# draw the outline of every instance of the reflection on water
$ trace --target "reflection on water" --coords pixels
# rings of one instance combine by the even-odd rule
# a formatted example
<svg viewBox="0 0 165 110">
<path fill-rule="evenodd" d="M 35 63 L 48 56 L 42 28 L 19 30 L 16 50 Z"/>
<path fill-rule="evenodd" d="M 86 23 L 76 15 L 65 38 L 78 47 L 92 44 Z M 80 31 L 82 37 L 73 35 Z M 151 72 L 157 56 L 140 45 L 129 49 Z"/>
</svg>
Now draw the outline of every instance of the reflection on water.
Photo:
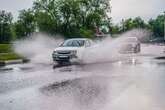
<svg viewBox="0 0 165 110">
<path fill-rule="evenodd" d="M 2 110 L 29 110 L 29 106 L 31 110 L 164 110 L 165 106 L 165 90 L 165 86 L 164 82 L 165 78 L 165 74 L 164 61 L 156 60 L 153 58 L 137 58 L 135 57 L 132 61 L 131 59 L 113 63 L 92 64 L 84 65 L 77 65 L 60 68 L 55 70 L 47 71 L 42 71 L 43 73 L 39 72 L 37 76 L 41 76 L 44 74 L 44 78 L 46 83 L 43 83 L 35 88 L 23 89 L 16 92 L 10 93 L 5 96 L 0 96 L 0 106 Z M 21 76 L 19 74 L 12 74 L 14 79 L 16 75 Z M 38 81 L 34 78 L 27 81 Z M 30 74 L 28 73 L 26 74 L 21 74 L 24 76 Z M 10 75 L 8 74 L 0 75 L 5 78 L 4 75 Z M 41 83 L 42 80 L 39 77 L 38 79 Z M 71 78 L 69 77 L 68 78 L 65 76 L 72 76 Z M 27 83 L 32 85 L 35 83 Z M 45 79 L 47 75 L 49 78 Z M 12 85 L 18 85 L 17 83 Z M 22 83 L 20 83 L 20 84 L 27 85 Z M 61 79 L 57 81 L 56 79 Z M 33 71 L 31 74 L 34 74 Z M 22 82 L 26 83 L 25 81 Z M 19 71 L 25 71 L 24 70 Z"/>
<path fill-rule="evenodd" d="M 100 76 L 93 75 L 89 77 L 75 79 L 73 80 L 68 80 L 61 83 L 55 83 L 45 86 L 40 89 L 42 94 L 47 97 L 56 97 L 56 109 L 59 110 L 164 110 L 165 104 L 164 96 L 165 88 L 164 81 L 165 77 L 164 72 L 165 70 L 164 65 L 160 65 L 160 63 L 163 64 L 163 62 L 157 61 L 152 61 L 149 59 L 144 63 L 140 63 L 137 58 L 132 60 L 125 61 L 120 65 L 112 64 L 97 64 L 85 65 L 81 66 L 81 69 L 90 71 L 94 73 L 100 74 Z M 65 102 L 63 108 L 57 104 Z M 134 61 L 139 62 L 134 65 Z M 132 61 L 133 63 L 129 62 Z M 115 76 L 112 75 L 115 74 Z"/>
<path fill-rule="evenodd" d="M 75 65 L 64 67 L 58 68 L 54 70 L 50 67 L 51 59 L 50 55 L 54 49 L 61 40 L 54 41 L 52 38 L 47 38 L 40 36 L 33 39 L 29 39 L 17 43 L 16 48 L 17 52 L 31 58 L 33 64 L 27 65 L 12 65 L 1 71 L 5 74 L 0 74 L 0 109 L 3 110 L 164 110 L 165 106 L 165 83 L 165 69 L 164 64 L 163 57 L 155 58 L 157 59 L 152 58 L 162 53 L 162 46 L 144 45 L 142 43 L 142 49 L 141 53 L 137 54 L 125 55 L 119 55 L 116 49 L 116 44 L 120 44 L 120 39 L 114 40 L 114 42 L 109 42 L 111 39 L 103 41 L 98 47 L 91 48 L 87 50 L 84 59 L 88 64 L 86 65 Z M 129 35 L 131 36 L 138 32 L 132 32 L 122 35 L 125 36 Z M 136 34 L 137 36 L 141 36 L 140 34 Z M 33 46 L 33 49 L 30 47 Z M 142 31 L 143 36 L 144 34 Z"/>
<path fill-rule="evenodd" d="M 73 103 L 75 107 L 79 110 L 92 110 L 99 109 L 99 107 L 101 107 L 106 103 L 109 92 L 108 89 L 109 84 L 108 83 L 107 84 L 108 80 L 106 77 L 102 77 L 96 76 L 95 77 L 77 78 L 79 79 L 70 80 L 59 83 L 52 84 L 48 86 L 41 88 L 42 93 L 49 97 L 49 96 L 51 97 L 55 95 L 56 96 L 63 97 L 61 103 L 66 102 L 67 99 L 69 99 L 69 102 L 70 104 Z M 69 109 L 68 107 L 68 110 L 71 110 L 71 108 Z M 58 104 L 57 107 L 58 109 Z"/>
</svg>

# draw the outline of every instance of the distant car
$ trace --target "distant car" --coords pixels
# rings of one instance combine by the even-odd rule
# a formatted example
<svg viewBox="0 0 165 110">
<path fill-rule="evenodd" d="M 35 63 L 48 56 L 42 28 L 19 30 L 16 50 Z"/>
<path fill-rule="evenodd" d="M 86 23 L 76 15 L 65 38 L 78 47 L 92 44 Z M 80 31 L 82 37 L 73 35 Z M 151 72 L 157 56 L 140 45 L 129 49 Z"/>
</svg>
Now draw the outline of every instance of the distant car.
<svg viewBox="0 0 165 110">
<path fill-rule="evenodd" d="M 152 39 L 151 38 L 150 43 L 164 43 L 165 41 L 164 37 L 159 37 L 157 38 Z"/>
<path fill-rule="evenodd" d="M 63 42 L 59 47 L 55 49 L 52 55 L 54 62 L 57 62 L 58 64 L 62 64 L 66 62 L 72 62 L 76 61 L 76 62 L 81 60 L 83 53 L 84 49 L 91 46 L 93 43 L 94 42 L 90 39 L 84 38 L 76 38 L 72 39 L 69 39 Z"/>
<path fill-rule="evenodd" d="M 125 37 L 120 48 L 120 53 L 139 53 L 141 50 L 141 45 L 139 40 L 135 37 L 127 37 L 126 39 Z"/>
</svg>

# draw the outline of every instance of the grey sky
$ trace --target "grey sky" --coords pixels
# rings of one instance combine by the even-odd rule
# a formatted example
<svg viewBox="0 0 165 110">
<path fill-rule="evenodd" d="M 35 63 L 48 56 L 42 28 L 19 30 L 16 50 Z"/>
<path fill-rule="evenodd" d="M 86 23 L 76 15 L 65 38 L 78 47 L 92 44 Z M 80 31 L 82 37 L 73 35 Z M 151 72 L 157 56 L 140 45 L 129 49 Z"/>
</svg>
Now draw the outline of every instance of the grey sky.
<svg viewBox="0 0 165 110">
<path fill-rule="evenodd" d="M 25 9 L 32 7 L 33 2 L 32 1 L 34 0 L 0 0 L 0 10 L 6 10 L 10 12 L 12 12 L 12 13 L 15 19 L 17 17 L 20 10 Z"/>
<path fill-rule="evenodd" d="M 118 22 L 121 21 L 122 18 L 126 18 L 140 16 L 144 19 L 147 20 L 150 18 L 154 18 L 159 14 L 164 12 L 165 10 L 165 0 L 111 0 L 112 11 L 111 15 L 113 19 L 114 22 Z M 0 9 L 6 10 L 12 12 L 15 18 L 18 14 L 18 11 L 22 9 L 26 9 L 31 7 L 32 5 L 32 1 L 34 0 L 0 0 Z"/>
<path fill-rule="evenodd" d="M 121 21 L 122 18 L 136 17 L 139 16 L 146 20 L 150 19 L 151 18 L 155 18 L 158 14 L 162 14 L 165 10 L 165 0 L 111 0 L 112 6 L 112 11 L 111 15 L 114 21 L 117 22 Z"/>
</svg>

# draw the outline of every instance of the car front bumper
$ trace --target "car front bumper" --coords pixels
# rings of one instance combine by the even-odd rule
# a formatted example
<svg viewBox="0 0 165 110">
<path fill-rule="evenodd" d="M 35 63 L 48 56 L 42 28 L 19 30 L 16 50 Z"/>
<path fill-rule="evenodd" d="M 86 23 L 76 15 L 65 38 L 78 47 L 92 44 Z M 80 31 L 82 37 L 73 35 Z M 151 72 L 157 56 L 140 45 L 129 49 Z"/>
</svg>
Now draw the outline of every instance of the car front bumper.
<svg viewBox="0 0 165 110">
<path fill-rule="evenodd" d="M 128 47 L 124 47 L 119 50 L 119 53 L 124 54 L 139 53 L 137 52 L 141 51 L 136 49 L 139 47 L 135 46 L 126 46 Z"/>
<path fill-rule="evenodd" d="M 70 54 L 65 55 L 67 54 L 62 55 L 64 54 L 53 54 L 52 57 L 53 57 L 53 61 L 62 62 L 68 61 L 66 62 L 78 59 L 78 57 L 76 55 Z"/>
</svg>

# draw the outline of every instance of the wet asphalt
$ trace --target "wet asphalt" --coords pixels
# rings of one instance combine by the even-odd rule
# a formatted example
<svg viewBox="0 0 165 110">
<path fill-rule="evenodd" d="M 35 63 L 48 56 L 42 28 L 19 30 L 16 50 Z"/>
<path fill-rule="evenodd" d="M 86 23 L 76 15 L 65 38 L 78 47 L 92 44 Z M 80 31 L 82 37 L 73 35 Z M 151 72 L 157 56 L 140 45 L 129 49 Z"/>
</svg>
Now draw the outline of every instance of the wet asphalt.
<svg viewBox="0 0 165 110">
<path fill-rule="evenodd" d="M 9 65 L 5 67 L 0 68 L 0 110 L 164 110 L 165 106 L 165 59 L 164 46 L 150 45 L 144 45 L 141 53 L 128 55 L 124 55 L 124 59 L 122 59 L 112 62 L 101 62 L 79 65 L 70 65 L 53 69 L 53 65 L 51 64 L 31 63 L 25 64 Z"/>
</svg>

